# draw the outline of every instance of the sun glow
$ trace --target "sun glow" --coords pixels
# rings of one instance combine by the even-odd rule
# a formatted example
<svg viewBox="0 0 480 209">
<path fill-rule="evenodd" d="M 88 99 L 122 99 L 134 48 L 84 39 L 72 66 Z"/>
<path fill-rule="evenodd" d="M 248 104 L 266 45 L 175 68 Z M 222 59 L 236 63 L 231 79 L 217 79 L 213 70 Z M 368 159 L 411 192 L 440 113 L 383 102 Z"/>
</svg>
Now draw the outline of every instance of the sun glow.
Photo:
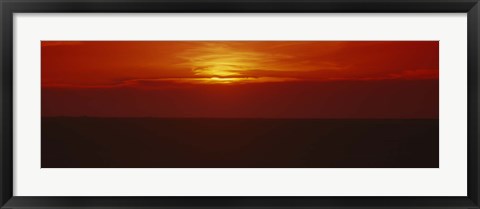
<svg viewBox="0 0 480 209">
<path fill-rule="evenodd" d="M 262 58 L 260 54 L 254 52 L 236 49 L 227 45 L 220 43 L 208 43 L 193 49 L 189 50 L 182 55 L 183 58 L 189 60 L 182 65 L 188 65 L 196 76 L 201 77 L 200 79 L 194 79 L 201 83 L 226 84 L 253 81 L 257 79 L 248 77 L 249 72 L 259 68 L 258 59 Z"/>
<path fill-rule="evenodd" d="M 244 78 L 227 78 L 215 77 L 211 77 L 208 83 L 220 83 L 220 84 L 222 83 L 227 84 L 237 82 L 243 80 L 248 80 Z"/>
<path fill-rule="evenodd" d="M 223 77 L 240 75 L 240 73 L 235 71 L 237 70 L 235 69 L 239 69 L 230 65 L 218 64 L 213 64 L 209 65 L 204 65 L 207 67 L 197 67 L 193 69 L 196 75 L 203 76 Z"/>
<path fill-rule="evenodd" d="M 192 81 L 196 83 L 213 84 L 237 84 L 254 83 L 273 82 L 294 81 L 297 79 L 282 78 L 268 77 L 216 77 L 210 77 L 212 78 L 200 79 L 196 79 Z"/>
</svg>

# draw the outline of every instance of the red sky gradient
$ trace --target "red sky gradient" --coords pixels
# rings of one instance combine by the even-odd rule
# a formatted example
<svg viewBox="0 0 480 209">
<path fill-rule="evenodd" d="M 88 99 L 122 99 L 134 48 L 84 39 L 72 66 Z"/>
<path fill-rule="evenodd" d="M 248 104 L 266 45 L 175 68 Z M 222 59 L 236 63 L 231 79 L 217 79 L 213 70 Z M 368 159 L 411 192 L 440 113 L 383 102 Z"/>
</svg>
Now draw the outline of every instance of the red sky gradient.
<svg viewBox="0 0 480 209">
<path fill-rule="evenodd" d="M 435 41 L 88 41 L 84 42 L 68 41 L 42 41 L 42 116 L 141 117 L 211 117 L 234 118 L 438 118 L 439 42 Z"/>
</svg>

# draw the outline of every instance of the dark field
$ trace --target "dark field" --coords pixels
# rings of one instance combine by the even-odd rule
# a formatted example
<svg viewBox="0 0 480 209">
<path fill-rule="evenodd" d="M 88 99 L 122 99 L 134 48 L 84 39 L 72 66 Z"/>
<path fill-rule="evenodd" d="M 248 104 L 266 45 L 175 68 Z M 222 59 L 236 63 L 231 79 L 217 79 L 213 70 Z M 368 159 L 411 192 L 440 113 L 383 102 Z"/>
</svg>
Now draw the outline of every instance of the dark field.
<svg viewBox="0 0 480 209">
<path fill-rule="evenodd" d="M 81 117 L 43 117 L 42 122 L 42 151 L 41 162 L 43 168 L 421 168 L 437 168 L 439 164 L 439 132 L 438 119 L 305 119 L 171 119 L 149 118 L 103 118 Z"/>
</svg>

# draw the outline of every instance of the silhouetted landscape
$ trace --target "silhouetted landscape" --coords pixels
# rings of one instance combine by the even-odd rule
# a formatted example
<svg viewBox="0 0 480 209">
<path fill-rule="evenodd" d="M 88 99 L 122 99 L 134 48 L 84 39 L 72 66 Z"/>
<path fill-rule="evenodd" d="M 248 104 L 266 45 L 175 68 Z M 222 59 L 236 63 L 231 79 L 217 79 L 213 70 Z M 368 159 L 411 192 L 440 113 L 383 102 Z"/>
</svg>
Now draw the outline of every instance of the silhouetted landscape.
<svg viewBox="0 0 480 209">
<path fill-rule="evenodd" d="M 144 118 L 106 118 L 84 117 L 42 117 L 42 156 L 41 160 L 43 168 L 437 168 L 439 164 L 438 119 L 232 119 Z"/>
</svg>

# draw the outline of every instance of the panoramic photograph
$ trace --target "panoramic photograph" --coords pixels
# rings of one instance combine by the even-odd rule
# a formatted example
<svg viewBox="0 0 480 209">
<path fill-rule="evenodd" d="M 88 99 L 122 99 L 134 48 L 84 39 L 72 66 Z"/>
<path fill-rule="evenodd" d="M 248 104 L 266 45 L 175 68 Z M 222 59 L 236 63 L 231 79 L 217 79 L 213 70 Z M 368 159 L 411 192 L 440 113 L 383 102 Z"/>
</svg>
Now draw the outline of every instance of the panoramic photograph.
<svg viewBox="0 0 480 209">
<path fill-rule="evenodd" d="M 266 41 L 41 41 L 41 168 L 439 168 L 439 41 Z"/>
</svg>

